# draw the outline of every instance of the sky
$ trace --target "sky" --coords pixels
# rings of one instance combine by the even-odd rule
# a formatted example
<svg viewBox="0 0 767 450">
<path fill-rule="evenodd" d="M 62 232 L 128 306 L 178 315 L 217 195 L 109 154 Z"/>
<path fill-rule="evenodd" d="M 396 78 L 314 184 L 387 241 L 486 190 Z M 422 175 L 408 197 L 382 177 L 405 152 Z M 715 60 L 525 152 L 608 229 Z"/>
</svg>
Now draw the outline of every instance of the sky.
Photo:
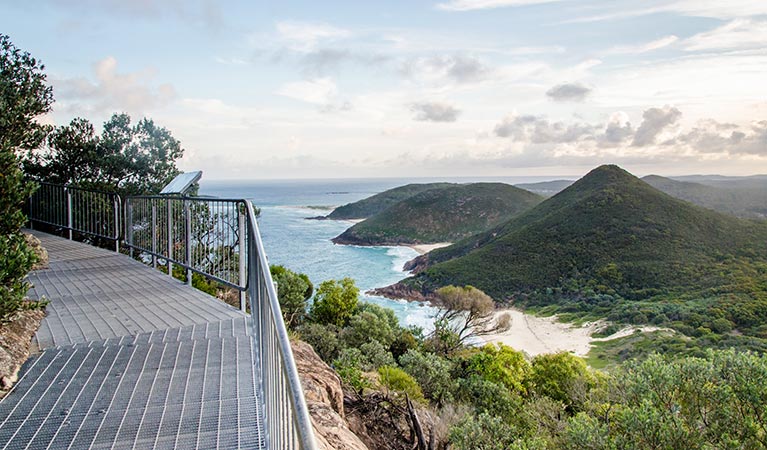
<svg viewBox="0 0 767 450">
<path fill-rule="evenodd" d="M 211 0 L 0 0 L 0 33 L 9 35 L 14 44 L 42 61 L 56 100 L 52 112 L 40 120 L 61 126 L 80 116 L 99 126 L 115 112 L 128 112 L 134 120 L 147 116 L 172 132 L 186 150 L 178 165 L 185 170 L 203 170 L 207 179 L 337 178 L 384 177 L 577 176 L 602 163 L 616 163 L 638 175 L 728 174 L 741 175 L 767 173 L 767 0 L 718 0 L 560 0 L 215 1 Z"/>
</svg>

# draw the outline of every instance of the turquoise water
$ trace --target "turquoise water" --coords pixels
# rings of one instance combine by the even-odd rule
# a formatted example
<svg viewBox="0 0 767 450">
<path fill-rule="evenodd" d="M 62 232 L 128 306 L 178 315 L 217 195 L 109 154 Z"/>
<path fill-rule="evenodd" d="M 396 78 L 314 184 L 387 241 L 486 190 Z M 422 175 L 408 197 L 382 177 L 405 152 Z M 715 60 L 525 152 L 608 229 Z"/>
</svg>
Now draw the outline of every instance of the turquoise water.
<svg viewBox="0 0 767 450">
<path fill-rule="evenodd" d="M 363 299 L 393 309 L 402 324 L 431 328 L 433 309 L 421 304 L 365 295 L 364 291 L 394 283 L 407 276 L 402 270 L 402 264 L 418 255 L 415 251 L 406 247 L 365 247 L 334 245 L 330 240 L 353 224 L 347 221 L 307 220 L 306 217 L 328 214 L 329 210 L 310 209 L 306 206 L 335 206 L 358 200 L 389 188 L 404 184 L 403 180 L 388 180 L 372 182 L 343 181 L 235 183 L 202 183 L 199 194 L 230 198 L 246 198 L 253 201 L 261 210 L 259 225 L 266 252 L 271 264 L 281 264 L 295 271 L 307 274 L 315 286 L 324 280 L 352 277 L 361 291 Z"/>
</svg>

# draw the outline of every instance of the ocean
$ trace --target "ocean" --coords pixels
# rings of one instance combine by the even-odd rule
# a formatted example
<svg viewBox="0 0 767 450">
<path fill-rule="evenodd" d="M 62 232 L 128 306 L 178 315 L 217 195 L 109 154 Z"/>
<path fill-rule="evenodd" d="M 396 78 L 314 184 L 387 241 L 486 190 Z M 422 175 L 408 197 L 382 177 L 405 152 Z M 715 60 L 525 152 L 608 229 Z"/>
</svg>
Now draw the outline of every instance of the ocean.
<svg viewBox="0 0 767 450">
<path fill-rule="evenodd" d="M 513 183 L 539 181 L 540 178 L 529 177 L 500 180 L 470 179 L 446 180 L 423 179 L 323 180 L 250 181 L 201 181 L 199 194 L 227 198 L 246 198 L 260 209 L 259 225 L 267 256 L 271 264 L 283 265 L 294 271 L 307 274 L 315 286 L 325 280 L 349 277 L 354 279 L 361 292 L 361 299 L 393 309 L 402 324 L 419 326 L 428 331 L 432 328 L 434 309 L 418 303 L 393 300 L 363 294 L 367 290 L 392 284 L 407 276 L 402 267 L 405 262 L 417 256 L 417 252 L 407 247 L 363 247 L 335 245 L 330 240 L 352 225 L 349 221 L 309 220 L 305 218 L 328 214 L 334 207 L 359 200 L 391 188 L 413 182 L 454 181 L 458 182 L 481 181 L 504 181 Z"/>
</svg>

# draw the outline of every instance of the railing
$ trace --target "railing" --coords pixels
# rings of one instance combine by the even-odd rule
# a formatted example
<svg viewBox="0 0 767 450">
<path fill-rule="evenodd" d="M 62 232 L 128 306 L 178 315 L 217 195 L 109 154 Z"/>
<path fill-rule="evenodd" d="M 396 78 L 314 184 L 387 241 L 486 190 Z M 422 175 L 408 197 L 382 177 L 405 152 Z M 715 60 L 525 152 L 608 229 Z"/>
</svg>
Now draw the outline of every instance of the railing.
<svg viewBox="0 0 767 450">
<path fill-rule="evenodd" d="M 265 399 L 265 415 L 267 422 L 268 447 L 276 449 L 315 449 L 311 420 L 308 412 L 288 336 L 281 312 L 276 291 L 265 254 L 252 204 L 247 201 L 246 206 L 248 218 L 248 287 L 247 291 L 251 307 L 251 316 L 254 335 L 259 337 L 258 342 L 260 349 L 261 380 Z M 279 420 L 269 420 L 269 418 L 279 418 Z M 289 427 L 284 424 L 294 425 Z"/>
<path fill-rule="evenodd" d="M 114 242 L 115 249 L 119 251 L 121 227 L 121 199 L 117 194 L 68 186 L 57 185 L 43 182 L 31 196 L 29 204 L 29 219 L 31 224 L 40 223 L 66 230 L 69 238 L 72 239 L 75 232 L 94 237 L 104 238 Z"/>
<path fill-rule="evenodd" d="M 248 200 L 152 196 L 126 197 L 123 213 L 125 230 L 121 240 L 120 225 L 120 198 L 112 194 L 40 183 L 40 188 L 30 199 L 30 220 L 68 229 L 70 240 L 74 231 L 115 240 L 117 250 L 121 242 L 135 256 L 154 266 L 166 265 L 168 274 L 172 276 L 174 264 L 186 270 L 186 282 L 191 284 L 195 272 L 240 291 L 240 308 L 244 311 L 250 306 L 250 321 L 253 335 L 259 350 L 257 366 L 263 395 L 267 449 L 299 449 L 314 450 L 316 446 L 309 416 L 274 284 L 260 236 L 254 208 Z"/>
<path fill-rule="evenodd" d="M 153 266 L 157 267 L 159 258 L 164 261 L 169 275 L 173 277 L 173 265 L 179 265 L 186 273 L 187 284 L 192 284 L 193 273 L 197 273 L 240 291 L 240 308 L 244 312 L 246 308 L 247 275 L 246 271 L 247 257 L 246 239 L 240 239 L 246 227 L 246 200 L 157 196 L 137 196 L 126 198 L 126 224 L 125 245 L 132 250 L 143 252 L 150 259 Z"/>
</svg>

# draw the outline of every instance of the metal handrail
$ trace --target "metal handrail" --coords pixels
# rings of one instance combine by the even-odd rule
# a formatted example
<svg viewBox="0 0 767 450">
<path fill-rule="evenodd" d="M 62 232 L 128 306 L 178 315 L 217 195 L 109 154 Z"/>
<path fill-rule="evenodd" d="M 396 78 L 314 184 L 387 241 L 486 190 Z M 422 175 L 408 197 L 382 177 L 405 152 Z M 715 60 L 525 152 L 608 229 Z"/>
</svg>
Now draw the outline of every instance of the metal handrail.
<svg viewBox="0 0 767 450">
<path fill-rule="evenodd" d="M 267 440 L 269 448 L 282 449 L 301 449 L 312 450 L 316 449 L 311 420 L 305 400 L 287 331 L 280 308 L 277 294 L 263 247 L 253 206 L 250 202 L 246 202 L 249 229 L 248 294 L 252 313 L 251 317 L 254 335 L 259 337 L 258 343 L 260 347 L 261 382 L 263 387 L 265 415 L 267 419 Z M 284 422 L 291 422 L 293 427 L 285 427 Z M 283 421 L 268 420 L 277 417 Z M 285 396 L 289 402 L 285 403 Z"/>
<path fill-rule="evenodd" d="M 250 326 L 259 351 L 256 368 L 263 397 L 262 415 L 266 426 L 265 441 L 267 448 L 316 450 L 316 445 L 311 421 L 270 269 L 260 235 L 254 206 L 249 200 L 190 197 L 140 196 L 127 197 L 123 203 L 119 195 L 40 182 L 46 192 L 30 198 L 30 220 L 68 229 L 70 240 L 74 231 L 115 240 L 118 251 L 120 243 L 157 268 L 159 259 L 167 265 L 168 274 L 172 276 L 174 263 L 186 269 L 187 283 L 191 284 L 193 271 L 240 291 L 240 308 L 245 311 L 247 302 L 250 307 Z M 117 224 L 114 233 L 100 233 L 96 224 L 103 222 L 104 210 L 87 204 L 88 200 L 98 206 L 104 207 Z M 205 259 L 212 252 L 223 260 L 206 266 Z M 200 227 L 208 233 L 213 243 L 200 240 Z M 120 232 L 120 217 L 124 217 L 124 234 Z"/>
<path fill-rule="evenodd" d="M 69 238 L 73 239 L 73 232 L 114 241 L 116 251 L 119 251 L 121 232 L 121 220 L 122 200 L 118 194 L 66 185 L 60 185 L 44 182 L 38 182 L 39 188 L 30 196 L 29 209 L 29 219 L 31 227 L 36 223 L 45 224 L 66 230 Z"/>
</svg>

